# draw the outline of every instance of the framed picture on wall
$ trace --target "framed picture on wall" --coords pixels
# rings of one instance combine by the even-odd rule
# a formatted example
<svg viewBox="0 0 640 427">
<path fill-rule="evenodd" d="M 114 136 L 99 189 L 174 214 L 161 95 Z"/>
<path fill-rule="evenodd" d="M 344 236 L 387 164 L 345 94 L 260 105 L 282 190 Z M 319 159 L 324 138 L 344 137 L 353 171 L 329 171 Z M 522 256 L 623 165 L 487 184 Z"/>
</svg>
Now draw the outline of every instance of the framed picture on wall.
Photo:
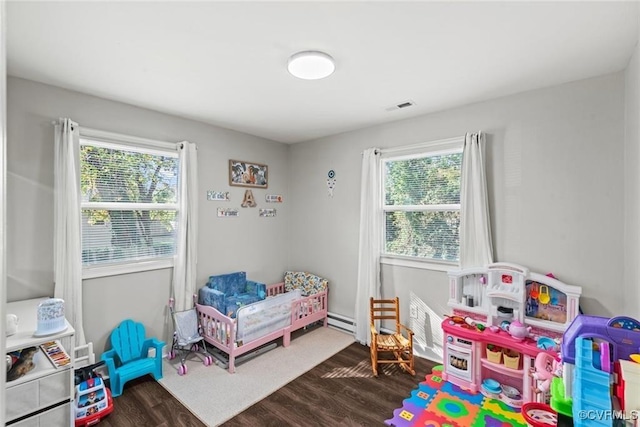
<svg viewBox="0 0 640 427">
<path fill-rule="evenodd" d="M 229 160 L 229 184 L 233 186 L 238 186 L 260 188 L 268 188 L 268 167 L 269 166 L 257 163 L 235 160 Z"/>
</svg>

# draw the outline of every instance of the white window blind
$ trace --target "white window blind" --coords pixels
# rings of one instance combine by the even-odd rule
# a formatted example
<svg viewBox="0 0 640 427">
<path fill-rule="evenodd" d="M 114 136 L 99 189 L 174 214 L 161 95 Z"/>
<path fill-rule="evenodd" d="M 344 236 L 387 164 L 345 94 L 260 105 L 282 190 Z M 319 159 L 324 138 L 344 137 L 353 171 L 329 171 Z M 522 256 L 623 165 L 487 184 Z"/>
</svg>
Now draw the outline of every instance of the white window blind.
<svg viewBox="0 0 640 427">
<path fill-rule="evenodd" d="M 454 262 L 459 261 L 460 196 L 462 149 L 452 149 L 419 153 L 406 156 L 387 157 L 383 159 L 383 188 L 382 209 L 384 214 L 383 229 L 384 244 L 383 255 L 396 255 L 435 261 Z"/>
<path fill-rule="evenodd" d="M 86 267 L 138 262 L 171 257 L 175 254 L 176 231 L 179 202 L 178 186 L 179 166 L 178 153 L 174 150 L 155 149 L 82 138 L 80 142 L 82 233 L 82 263 Z"/>
</svg>

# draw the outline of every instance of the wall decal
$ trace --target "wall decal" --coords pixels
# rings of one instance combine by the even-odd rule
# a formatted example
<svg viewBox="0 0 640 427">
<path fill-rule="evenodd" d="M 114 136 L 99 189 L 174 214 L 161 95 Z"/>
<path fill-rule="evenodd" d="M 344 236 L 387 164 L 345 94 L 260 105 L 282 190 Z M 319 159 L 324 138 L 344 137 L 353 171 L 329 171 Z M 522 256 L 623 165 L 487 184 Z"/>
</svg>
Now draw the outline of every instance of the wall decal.
<svg viewBox="0 0 640 427">
<path fill-rule="evenodd" d="M 252 190 L 246 190 L 244 196 L 243 201 L 241 205 L 243 208 L 246 207 L 256 207 L 257 205 L 253 195 Z"/>
<path fill-rule="evenodd" d="M 283 201 L 283 196 L 281 195 L 266 195 L 265 200 L 270 203 L 282 203 Z"/>
<path fill-rule="evenodd" d="M 237 217 L 239 216 L 239 212 L 237 208 L 218 208 L 217 211 L 217 216 L 220 217 Z"/>
<path fill-rule="evenodd" d="M 333 190 L 336 184 L 336 182 L 335 175 L 336 175 L 334 170 L 329 170 L 328 175 L 327 181 L 328 193 L 330 197 L 333 197 Z"/>
<path fill-rule="evenodd" d="M 207 200 L 212 201 L 228 201 L 230 200 L 230 196 L 229 192 L 215 191 L 210 191 L 207 191 Z"/>
<path fill-rule="evenodd" d="M 262 217 L 275 217 L 276 215 L 276 209 L 272 208 L 260 208 L 259 211 L 259 216 Z"/>
</svg>

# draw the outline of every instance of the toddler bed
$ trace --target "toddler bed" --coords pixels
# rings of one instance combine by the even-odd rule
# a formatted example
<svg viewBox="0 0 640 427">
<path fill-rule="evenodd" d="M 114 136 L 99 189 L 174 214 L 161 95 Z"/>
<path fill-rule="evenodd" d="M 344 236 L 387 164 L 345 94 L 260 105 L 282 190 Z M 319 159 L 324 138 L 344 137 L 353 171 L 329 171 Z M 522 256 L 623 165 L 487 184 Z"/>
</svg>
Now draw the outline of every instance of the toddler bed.
<svg viewBox="0 0 640 427">
<path fill-rule="evenodd" d="M 225 298 L 233 304 L 230 308 L 221 304 L 223 290 L 215 289 L 215 280 L 210 279 L 209 283 L 199 291 L 196 309 L 203 328 L 203 338 L 210 344 L 228 356 L 228 372 L 235 373 L 235 359 L 240 356 L 282 337 L 284 347 L 289 345 L 291 332 L 322 320 L 325 327 L 327 326 L 327 302 L 328 284 L 327 280 L 306 272 L 286 272 L 284 282 L 271 285 L 251 284 L 250 295 L 253 295 L 253 288 L 259 293 L 264 292 L 265 299 L 243 305 L 238 305 L 238 299 L 251 300 L 253 296 L 234 295 Z"/>
</svg>

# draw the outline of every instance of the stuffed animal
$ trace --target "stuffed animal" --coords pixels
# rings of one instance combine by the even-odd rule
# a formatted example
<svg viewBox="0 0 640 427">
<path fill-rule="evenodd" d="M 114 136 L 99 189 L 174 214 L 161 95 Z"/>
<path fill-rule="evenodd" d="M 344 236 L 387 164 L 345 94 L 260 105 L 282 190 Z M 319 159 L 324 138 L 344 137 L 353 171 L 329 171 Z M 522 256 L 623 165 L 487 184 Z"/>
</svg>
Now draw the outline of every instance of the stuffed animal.
<svg viewBox="0 0 640 427">
<path fill-rule="evenodd" d="M 11 368 L 7 373 L 7 382 L 15 380 L 23 376 L 34 368 L 33 357 L 37 351 L 37 347 L 29 347 L 22 350 L 19 357 L 13 364 Z"/>
<path fill-rule="evenodd" d="M 554 376 L 558 377 L 562 377 L 562 364 L 552 355 L 546 352 L 540 352 L 536 357 L 534 364 L 535 371 L 532 375 L 533 379 L 537 381 L 537 388 L 543 392 L 548 392 L 550 388 L 551 382 Z"/>
</svg>

